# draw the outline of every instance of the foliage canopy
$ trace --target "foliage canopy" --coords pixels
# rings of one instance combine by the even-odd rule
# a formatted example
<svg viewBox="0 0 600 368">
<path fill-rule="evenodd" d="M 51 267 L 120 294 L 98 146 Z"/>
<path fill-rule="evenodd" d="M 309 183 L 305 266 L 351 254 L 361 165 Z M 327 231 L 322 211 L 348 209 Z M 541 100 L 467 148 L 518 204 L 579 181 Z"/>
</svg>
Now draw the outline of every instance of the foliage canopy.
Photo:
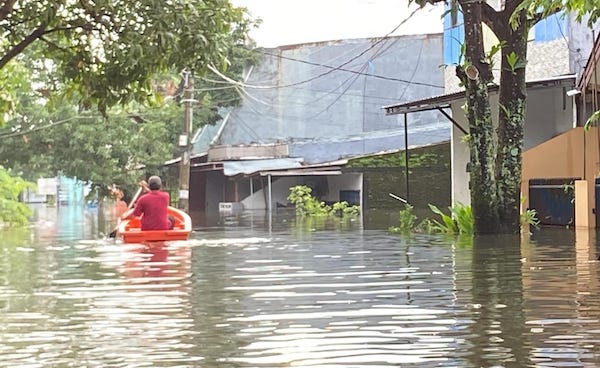
<svg viewBox="0 0 600 368">
<path fill-rule="evenodd" d="M 32 180 L 45 175 L 54 176 L 57 172 L 102 186 L 111 183 L 125 185 L 137 182 L 140 168 L 158 174 L 165 161 L 180 153 L 173 147 L 183 126 L 184 106 L 171 102 L 170 97 L 178 101 L 183 91 L 179 71 L 187 67 L 197 75 L 193 97 L 198 101 L 193 107 L 195 128 L 221 119 L 219 108 L 238 104 L 239 97 L 235 90 L 202 77 L 209 64 L 228 71 L 233 75 L 241 74 L 247 62 L 252 61 L 254 56 L 247 38 L 247 30 L 256 23 L 249 19 L 243 8 L 235 8 L 226 0 L 98 0 L 66 1 L 9 0 L 0 4 L 0 22 L 3 38 L 0 47 L 0 163 Z M 96 106 L 100 113 L 86 112 Z"/>
<path fill-rule="evenodd" d="M 85 110 L 96 106 L 103 115 L 111 105 L 125 105 L 133 101 L 147 103 L 153 95 L 152 80 L 159 73 L 190 68 L 199 76 L 205 72 L 208 64 L 224 70 L 228 67 L 231 47 L 245 43 L 248 28 L 252 25 L 243 8 L 234 7 L 226 0 L 32 0 L 6 0 L 0 4 L 0 91 L 0 125 L 6 121 L 17 108 L 16 92 L 22 87 L 5 69 L 27 49 L 38 74 L 48 76 L 41 92 L 45 98 L 54 99 L 61 97 L 75 98 L 80 108 Z"/>
<path fill-rule="evenodd" d="M 10 172 L 12 171 L 7 170 L 0 166 L 0 227 L 5 224 L 11 224 L 22 225 L 27 223 L 28 218 L 31 214 L 31 210 L 24 204 L 18 202 L 18 197 L 21 192 L 28 188 L 33 188 L 33 183 L 28 182 Z"/>
</svg>

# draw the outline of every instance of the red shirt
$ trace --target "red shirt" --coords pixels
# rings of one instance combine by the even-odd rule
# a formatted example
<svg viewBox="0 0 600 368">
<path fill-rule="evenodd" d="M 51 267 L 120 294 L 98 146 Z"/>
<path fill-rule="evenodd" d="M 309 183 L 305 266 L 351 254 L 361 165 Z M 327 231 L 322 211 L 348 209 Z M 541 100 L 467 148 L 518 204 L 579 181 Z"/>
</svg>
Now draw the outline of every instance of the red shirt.
<svg viewBox="0 0 600 368">
<path fill-rule="evenodd" d="M 169 230 L 170 224 L 167 218 L 167 209 L 170 199 L 168 193 L 158 190 L 150 191 L 139 198 L 135 206 L 133 213 L 134 216 L 142 216 L 141 221 L 141 230 Z"/>
</svg>

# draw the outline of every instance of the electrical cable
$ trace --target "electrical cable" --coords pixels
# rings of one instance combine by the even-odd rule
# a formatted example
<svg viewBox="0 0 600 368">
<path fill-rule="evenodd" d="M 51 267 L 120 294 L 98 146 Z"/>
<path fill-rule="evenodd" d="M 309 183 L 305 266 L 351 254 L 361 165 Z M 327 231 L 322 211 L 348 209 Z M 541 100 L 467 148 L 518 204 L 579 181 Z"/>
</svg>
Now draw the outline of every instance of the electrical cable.
<svg viewBox="0 0 600 368">
<path fill-rule="evenodd" d="M 250 85 L 242 82 L 236 81 L 225 75 L 212 65 L 207 65 L 208 69 L 229 83 L 238 85 L 238 86 L 246 88 L 263 89 L 273 89 L 290 87 L 308 83 L 314 80 L 318 79 L 344 67 L 365 54 L 379 44 L 389 38 L 392 33 L 393 33 L 413 17 L 420 8 L 416 8 L 408 17 L 403 20 L 393 29 L 384 36 L 379 39 L 362 52 L 336 67 L 332 67 L 329 70 L 305 80 L 285 85 L 273 86 L 268 86 Z"/>
<path fill-rule="evenodd" d="M 37 127 L 34 125 L 26 130 L 21 130 L 6 134 L 0 135 L 0 139 L 13 137 L 20 136 L 34 132 L 48 128 L 54 127 L 60 125 L 71 122 L 77 119 L 83 119 L 100 118 L 100 116 L 76 116 L 72 117 L 59 121 L 55 122 L 49 121 L 51 122 L 47 124 L 42 126 Z"/>
</svg>

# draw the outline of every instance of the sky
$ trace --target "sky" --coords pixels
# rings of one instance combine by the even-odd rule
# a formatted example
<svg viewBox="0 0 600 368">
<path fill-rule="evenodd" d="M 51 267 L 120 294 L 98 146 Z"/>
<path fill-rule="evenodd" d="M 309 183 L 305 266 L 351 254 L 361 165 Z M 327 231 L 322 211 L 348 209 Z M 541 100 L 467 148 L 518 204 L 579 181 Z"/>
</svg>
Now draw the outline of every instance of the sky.
<svg viewBox="0 0 600 368">
<path fill-rule="evenodd" d="M 387 35 L 412 13 L 416 6 L 408 7 L 408 0 L 230 0 L 233 5 L 247 8 L 253 18 L 262 18 L 262 23 L 258 29 L 251 31 L 250 36 L 262 47 L 273 47 L 303 43 L 344 39 L 381 37 Z M 429 6 L 420 10 L 407 22 L 402 25 L 392 35 L 420 34 L 429 33 L 441 33 L 443 29 L 441 18 L 443 11 L 443 6 Z"/>
</svg>

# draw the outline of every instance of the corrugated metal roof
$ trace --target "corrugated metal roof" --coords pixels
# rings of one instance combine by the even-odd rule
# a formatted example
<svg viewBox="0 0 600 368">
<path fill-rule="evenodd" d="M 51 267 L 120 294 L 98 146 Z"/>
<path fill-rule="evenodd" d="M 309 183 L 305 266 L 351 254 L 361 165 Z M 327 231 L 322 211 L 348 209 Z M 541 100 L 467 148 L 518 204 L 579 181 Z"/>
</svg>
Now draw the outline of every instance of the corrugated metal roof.
<svg viewBox="0 0 600 368">
<path fill-rule="evenodd" d="M 279 158 L 277 159 L 232 161 L 223 161 L 223 173 L 227 176 L 234 176 L 240 174 L 252 174 L 261 171 L 287 169 L 298 168 L 302 167 L 302 158 Z"/>
</svg>

